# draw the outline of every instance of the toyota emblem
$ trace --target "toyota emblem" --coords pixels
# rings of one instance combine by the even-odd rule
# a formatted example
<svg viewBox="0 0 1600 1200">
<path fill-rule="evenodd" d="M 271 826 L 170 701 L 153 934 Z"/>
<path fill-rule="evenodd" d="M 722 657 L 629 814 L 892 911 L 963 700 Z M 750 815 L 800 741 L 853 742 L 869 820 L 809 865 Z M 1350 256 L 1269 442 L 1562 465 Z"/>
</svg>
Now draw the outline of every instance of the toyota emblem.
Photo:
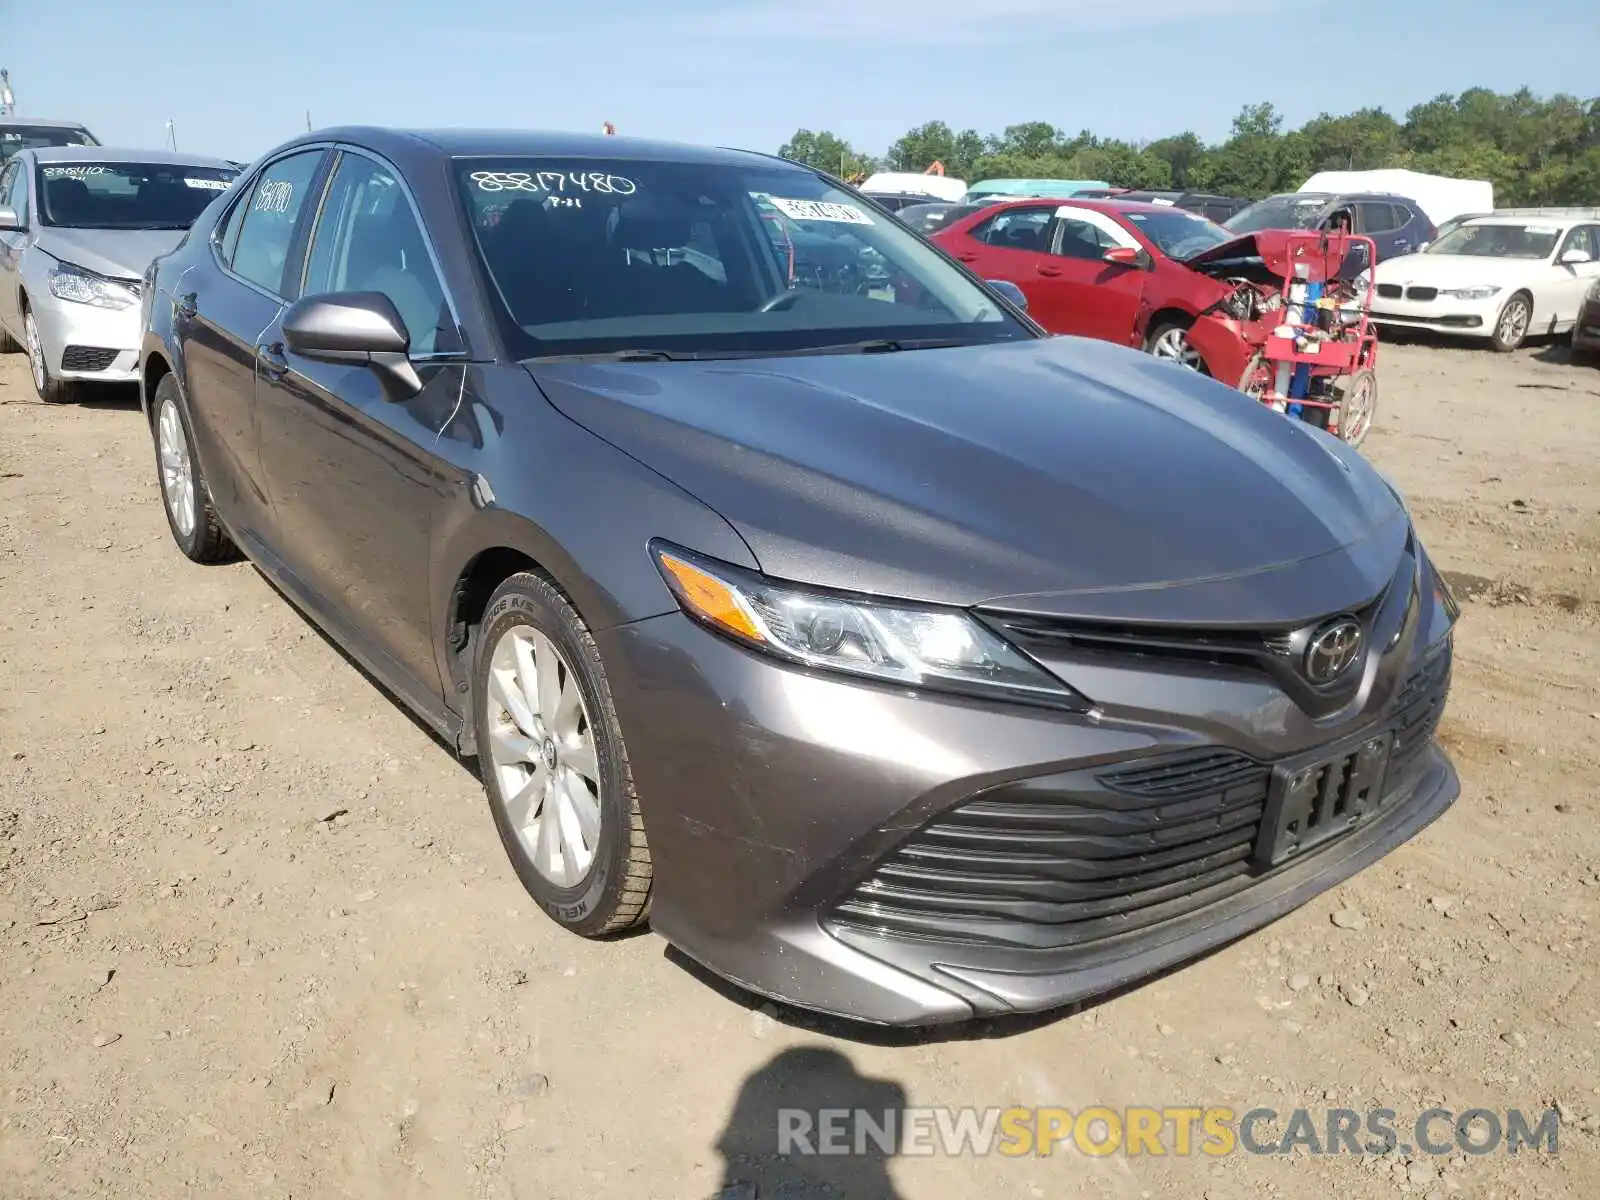
<svg viewBox="0 0 1600 1200">
<path fill-rule="evenodd" d="M 1304 661 L 1304 674 L 1311 683 L 1318 685 L 1329 684 L 1337 679 L 1359 660 L 1364 640 L 1364 635 L 1361 625 L 1351 617 L 1342 617 L 1329 622 L 1314 632 L 1306 649 Z"/>
</svg>

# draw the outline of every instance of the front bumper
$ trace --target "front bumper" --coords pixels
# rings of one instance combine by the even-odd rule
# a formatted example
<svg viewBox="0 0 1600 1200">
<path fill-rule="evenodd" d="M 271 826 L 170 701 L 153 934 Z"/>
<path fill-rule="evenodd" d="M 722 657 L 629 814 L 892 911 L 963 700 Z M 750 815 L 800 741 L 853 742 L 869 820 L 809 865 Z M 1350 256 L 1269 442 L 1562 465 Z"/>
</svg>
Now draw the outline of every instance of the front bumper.
<svg viewBox="0 0 1600 1200">
<path fill-rule="evenodd" d="M 1581 307 L 1572 334 L 1572 347 L 1574 351 L 1590 355 L 1600 355 L 1600 299 L 1587 299 Z"/>
<path fill-rule="evenodd" d="M 1174 690 L 1188 713 L 1085 716 L 881 688 L 778 666 L 672 614 L 597 633 L 630 752 L 656 871 L 651 924 L 686 955 L 749 990 L 812 1010 L 876 1024 L 923 1025 L 1059 1007 L 1182 963 L 1279 917 L 1387 854 L 1439 816 L 1459 793 L 1455 772 L 1433 742 L 1436 710 L 1407 759 L 1403 781 L 1374 816 L 1345 834 L 1275 868 L 1245 868 L 1237 840 L 1255 838 L 1250 794 L 1220 791 L 1214 818 L 1205 795 L 1183 797 L 1181 819 L 1166 802 L 1104 800 L 1086 776 L 1203 752 L 1245 757 L 1264 775 L 1273 761 L 1383 724 L 1405 704 L 1405 675 L 1417 675 L 1423 655 L 1407 644 L 1392 678 L 1378 678 L 1362 714 L 1333 730 L 1289 717 L 1275 688 L 1256 682 L 1179 681 Z M 1142 814 L 1154 821 L 1218 822 L 1209 855 L 1190 877 L 1163 858 L 1165 827 L 1141 826 L 1130 872 L 1143 875 L 1144 900 L 1058 898 L 1096 853 L 1123 854 L 1112 835 Z M 1025 851 L 1073 845 L 1046 864 L 1050 878 L 1021 880 L 1017 897 L 997 906 L 993 873 L 965 876 L 938 855 L 974 821 Z M 931 864 L 943 887 L 918 892 L 918 866 Z M 1240 714 L 1232 730 L 1221 728 L 1218 706 Z M 1438 707 L 1448 686 L 1448 643 L 1445 647 Z"/>
<path fill-rule="evenodd" d="M 1424 301 L 1378 295 L 1373 301 L 1370 316 L 1371 320 L 1381 325 L 1419 329 L 1450 335 L 1487 338 L 1493 335 L 1500 308 L 1508 293 L 1503 292 L 1480 300 L 1464 300 L 1442 296 Z"/>
<path fill-rule="evenodd" d="M 32 307 L 48 372 L 55 379 L 107 383 L 137 382 L 140 333 L 140 307 L 136 304 L 125 309 L 113 310 L 62 300 L 48 294 L 35 300 Z"/>
</svg>

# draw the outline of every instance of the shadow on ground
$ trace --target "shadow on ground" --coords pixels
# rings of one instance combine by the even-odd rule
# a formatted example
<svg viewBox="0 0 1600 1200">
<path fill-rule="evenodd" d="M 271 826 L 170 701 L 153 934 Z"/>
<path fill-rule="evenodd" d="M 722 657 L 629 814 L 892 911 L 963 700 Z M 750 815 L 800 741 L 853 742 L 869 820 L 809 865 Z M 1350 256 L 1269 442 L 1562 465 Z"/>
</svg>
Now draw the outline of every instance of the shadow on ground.
<svg viewBox="0 0 1600 1200">
<path fill-rule="evenodd" d="M 724 1165 L 717 1200 L 753 1200 L 777 1196 L 793 1200 L 840 1196 L 851 1200 L 901 1200 L 889 1176 L 890 1161 L 898 1149 L 900 1116 L 909 1103 L 904 1088 L 894 1081 L 863 1076 L 846 1056 L 830 1048 L 806 1047 L 784 1050 L 744 1080 L 716 1146 Z M 850 1110 L 850 1116 L 824 1124 L 823 1110 Z M 828 1153 L 841 1145 L 845 1153 Z"/>
</svg>

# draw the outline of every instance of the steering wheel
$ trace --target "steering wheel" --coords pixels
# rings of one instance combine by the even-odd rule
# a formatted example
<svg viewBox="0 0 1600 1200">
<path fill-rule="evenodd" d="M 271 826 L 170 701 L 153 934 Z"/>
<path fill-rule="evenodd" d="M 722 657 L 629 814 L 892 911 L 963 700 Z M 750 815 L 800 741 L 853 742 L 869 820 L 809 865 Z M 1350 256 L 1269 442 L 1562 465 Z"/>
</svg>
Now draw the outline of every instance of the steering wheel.
<svg viewBox="0 0 1600 1200">
<path fill-rule="evenodd" d="M 785 311 L 794 305 L 802 294 L 797 290 L 790 289 L 780 292 L 767 300 L 755 311 L 762 313 Z"/>
</svg>

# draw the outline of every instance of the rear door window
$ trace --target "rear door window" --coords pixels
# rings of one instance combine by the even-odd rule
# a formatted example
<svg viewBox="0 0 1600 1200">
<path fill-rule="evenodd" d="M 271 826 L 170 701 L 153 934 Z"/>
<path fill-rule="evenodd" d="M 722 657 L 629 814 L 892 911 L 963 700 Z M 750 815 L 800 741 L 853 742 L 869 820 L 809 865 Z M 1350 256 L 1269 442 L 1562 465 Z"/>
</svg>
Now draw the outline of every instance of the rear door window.
<svg viewBox="0 0 1600 1200">
<path fill-rule="evenodd" d="M 1048 207 L 1011 210 L 998 214 L 971 231 L 971 236 L 993 247 L 1042 252 L 1048 249 L 1047 233 L 1052 219 L 1053 208 Z"/>
<path fill-rule="evenodd" d="M 1356 204 L 1358 231 L 1365 234 L 1392 232 L 1399 227 L 1401 222 L 1396 219 L 1394 206 L 1384 202 L 1361 201 Z"/>
<path fill-rule="evenodd" d="M 319 149 L 291 155 L 272 164 L 260 176 L 247 202 L 241 205 L 240 226 L 230 266 L 237 275 L 279 296 L 290 294 L 285 278 L 298 222 L 321 165 L 324 152 Z"/>
</svg>

